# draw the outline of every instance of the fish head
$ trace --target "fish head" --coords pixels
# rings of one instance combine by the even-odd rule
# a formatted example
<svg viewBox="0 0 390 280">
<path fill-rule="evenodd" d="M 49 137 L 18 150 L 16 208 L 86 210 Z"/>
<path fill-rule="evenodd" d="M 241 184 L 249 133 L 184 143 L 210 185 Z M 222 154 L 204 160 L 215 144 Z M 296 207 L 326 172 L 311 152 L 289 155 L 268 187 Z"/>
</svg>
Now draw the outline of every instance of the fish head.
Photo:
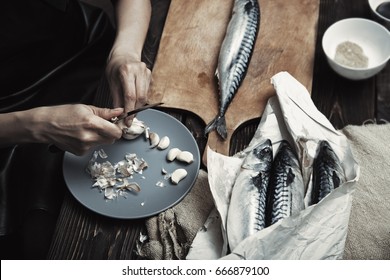
<svg viewBox="0 0 390 280">
<path fill-rule="evenodd" d="M 324 140 L 323 140 L 319 143 L 318 152 L 318 157 L 325 161 L 330 162 L 338 162 L 339 160 L 337 156 L 331 146 L 328 141 Z"/>
<path fill-rule="evenodd" d="M 245 168 L 255 169 L 260 170 L 267 171 L 271 169 L 273 157 L 273 153 L 272 144 L 271 140 L 268 139 L 263 142 L 262 142 L 255 146 L 245 160 L 242 167 Z"/>
<path fill-rule="evenodd" d="M 291 166 L 300 166 L 296 151 L 294 149 L 291 145 L 287 140 L 282 140 L 279 147 L 277 152 L 279 160 L 280 160 L 284 162 L 284 165 Z"/>
<path fill-rule="evenodd" d="M 319 146 L 320 152 L 327 152 L 332 151 L 332 149 L 328 141 L 324 140 L 322 140 L 321 142 L 320 140 Z"/>
<path fill-rule="evenodd" d="M 257 158 L 261 160 L 264 160 L 272 163 L 273 155 L 272 143 L 270 139 L 268 139 L 266 140 L 258 146 L 254 148 L 254 152 Z"/>
<path fill-rule="evenodd" d="M 342 168 L 340 159 L 332 148 L 329 142 L 325 140 L 322 140 L 319 145 L 317 157 L 323 161 L 326 162 L 327 166 L 332 169 L 339 174 L 339 176 L 344 175 L 344 173 L 343 168 Z"/>
</svg>

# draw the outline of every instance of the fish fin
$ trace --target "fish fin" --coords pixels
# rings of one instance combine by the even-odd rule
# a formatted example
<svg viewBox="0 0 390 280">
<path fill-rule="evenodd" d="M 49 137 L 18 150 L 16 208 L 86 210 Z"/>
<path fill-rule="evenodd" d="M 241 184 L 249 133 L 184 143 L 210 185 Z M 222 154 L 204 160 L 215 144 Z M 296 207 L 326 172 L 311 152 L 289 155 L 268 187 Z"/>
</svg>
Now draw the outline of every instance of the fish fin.
<svg viewBox="0 0 390 280">
<path fill-rule="evenodd" d="M 258 174 L 255 176 L 251 177 L 253 184 L 253 185 L 257 187 L 262 185 L 263 178 L 260 172 L 259 174 Z"/>
<path fill-rule="evenodd" d="M 293 182 L 295 178 L 295 175 L 292 171 L 290 167 L 287 175 L 287 185 L 289 185 Z"/>
<path fill-rule="evenodd" d="M 225 117 L 224 116 L 220 118 L 219 119 L 219 123 L 218 121 L 217 126 L 216 128 L 219 135 L 224 139 L 228 138 L 227 137 L 227 133 Z"/>
<path fill-rule="evenodd" d="M 228 138 L 227 137 L 227 133 L 225 117 L 223 116 L 217 116 L 216 118 L 207 125 L 205 129 L 205 133 L 206 135 L 211 131 L 215 129 L 216 129 L 219 135 L 224 139 Z"/>
<path fill-rule="evenodd" d="M 340 180 L 341 181 L 336 171 L 333 171 L 332 178 L 334 188 L 338 188 L 340 184 Z"/>
<path fill-rule="evenodd" d="M 217 117 L 209 123 L 205 128 L 205 135 L 206 135 L 210 132 L 216 128 L 216 124 L 217 120 L 218 117 Z"/>
</svg>

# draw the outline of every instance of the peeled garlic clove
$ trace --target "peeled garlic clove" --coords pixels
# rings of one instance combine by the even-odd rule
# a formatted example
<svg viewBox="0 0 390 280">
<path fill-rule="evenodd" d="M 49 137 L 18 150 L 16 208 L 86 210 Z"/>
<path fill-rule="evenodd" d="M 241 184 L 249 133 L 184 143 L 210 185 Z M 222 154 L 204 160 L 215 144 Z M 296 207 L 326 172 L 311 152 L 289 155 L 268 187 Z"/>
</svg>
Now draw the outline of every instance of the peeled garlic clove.
<svg viewBox="0 0 390 280">
<path fill-rule="evenodd" d="M 159 143 L 160 142 L 160 138 L 158 134 L 154 132 L 150 132 L 149 134 L 149 138 L 151 147 L 152 148 L 156 147 Z"/>
<path fill-rule="evenodd" d="M 192 163 L 194 160 L 193 154 L 191 152 L 185 151 L 181 151 L 178 155 L 177 153 L 176 159 L 180 161 L 188 163 Z"/>
<path fill-rule="evenodd" d="M 177 169 L 172 173 L 171 177 L 171 181 L 173 184 L 177 184 L 183 179 L 187 176 L 187 171 L 184 169 L 180 168 L 178 169 Z"/>
<path fill-rule="evenodd" d="M 157 146 L 158 149 L 163 150 L 167 148 L 168 148 L 169 144 L 170 144 L 170 140 L 168 136 L 165 136 L 161 138 Z"/>
<path fill-rule="evenodd" d="M 167 155 L 167 160 L 169 161 L 173 161 L 181 151 L 181 150 L 177 148 L 173 148 L 171 149 L 170 149 Z"/>
</svg>

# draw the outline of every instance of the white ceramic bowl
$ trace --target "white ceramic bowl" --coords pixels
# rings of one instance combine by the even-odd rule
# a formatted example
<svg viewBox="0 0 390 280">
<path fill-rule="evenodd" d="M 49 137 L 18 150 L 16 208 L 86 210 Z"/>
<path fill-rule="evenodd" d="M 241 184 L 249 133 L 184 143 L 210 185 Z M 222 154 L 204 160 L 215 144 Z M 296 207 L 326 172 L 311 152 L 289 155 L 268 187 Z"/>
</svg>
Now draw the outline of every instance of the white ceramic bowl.
<svg viewBox="0 0 390 280">
<path fill-rule="evenodd" d="M 337 22 L 332 25 L 326 30 L 322 39 L 322 46 L 330 66 L 335 71 L 340 75 L 351 80 L 359 80 L 368 78 L 374 76 L 384 68 L 390 57 L 390 32 L 383 26 L 373 21 L 361 18 L 348 18 Z M 368 57 L 368 68 L 356 68 L 350 67 L 340 64 L 334 60 L 337 46 L 345 41 L 349 41 L 359 45 L 363 50 L 364 54 Z"/>
<path fill-rule="evenodd" d="M 389 2 L 389 0 L 368 0 L 368 3 L 370 7 L 371 11 L 372 18 L 379 23 L 383 25 L 388 29 L 390 30 L 390 19 L 380 14 L 376 11 L 379 5 L 385 2 Z"/>
</svg>

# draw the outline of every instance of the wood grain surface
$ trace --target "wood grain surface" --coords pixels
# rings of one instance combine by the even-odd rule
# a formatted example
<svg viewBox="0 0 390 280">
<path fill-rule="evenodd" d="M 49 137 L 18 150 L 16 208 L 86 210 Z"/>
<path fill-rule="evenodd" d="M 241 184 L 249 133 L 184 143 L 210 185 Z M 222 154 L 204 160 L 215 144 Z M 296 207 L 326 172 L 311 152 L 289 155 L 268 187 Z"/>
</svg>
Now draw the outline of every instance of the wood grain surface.
<svg viewBox="0 0 390 280">
<path fill-rule="evenodd" d="M 221 44 L 224 38 L 227 26 L 230 18 L 234 0 L 198 0 L 194 1 L 172 0 L 166 21 L 153 71 L 153 82 L 151 88 L 151 102 L 163 101 L 166 107 L 187 110 L 197 115 L 207 124 L 214 118 L 218 110 L 219 98 L 217 82 L 214 76 Z M 260 117 L 268 99 L 275 92 L 269 80 L 273 75 L 281 71 L 287 71 L 300 81 L 303 85 L 310 89 L 312 84 L 315 44 L 319 5 L 319 1 L 315 0 L 285 0 L 264 1 L 260 0 L 261 20 L 259 33 L 246 77 L 238 91 L 226 114 L 226 118 L 228 133 L 228 139 L 224 141 L 213 130 L 208 137 L 208 145 L 213 149 L 228 156 L 231 136 L 236 129 L 243 123 L 249 120 Z"/>
</svg>

